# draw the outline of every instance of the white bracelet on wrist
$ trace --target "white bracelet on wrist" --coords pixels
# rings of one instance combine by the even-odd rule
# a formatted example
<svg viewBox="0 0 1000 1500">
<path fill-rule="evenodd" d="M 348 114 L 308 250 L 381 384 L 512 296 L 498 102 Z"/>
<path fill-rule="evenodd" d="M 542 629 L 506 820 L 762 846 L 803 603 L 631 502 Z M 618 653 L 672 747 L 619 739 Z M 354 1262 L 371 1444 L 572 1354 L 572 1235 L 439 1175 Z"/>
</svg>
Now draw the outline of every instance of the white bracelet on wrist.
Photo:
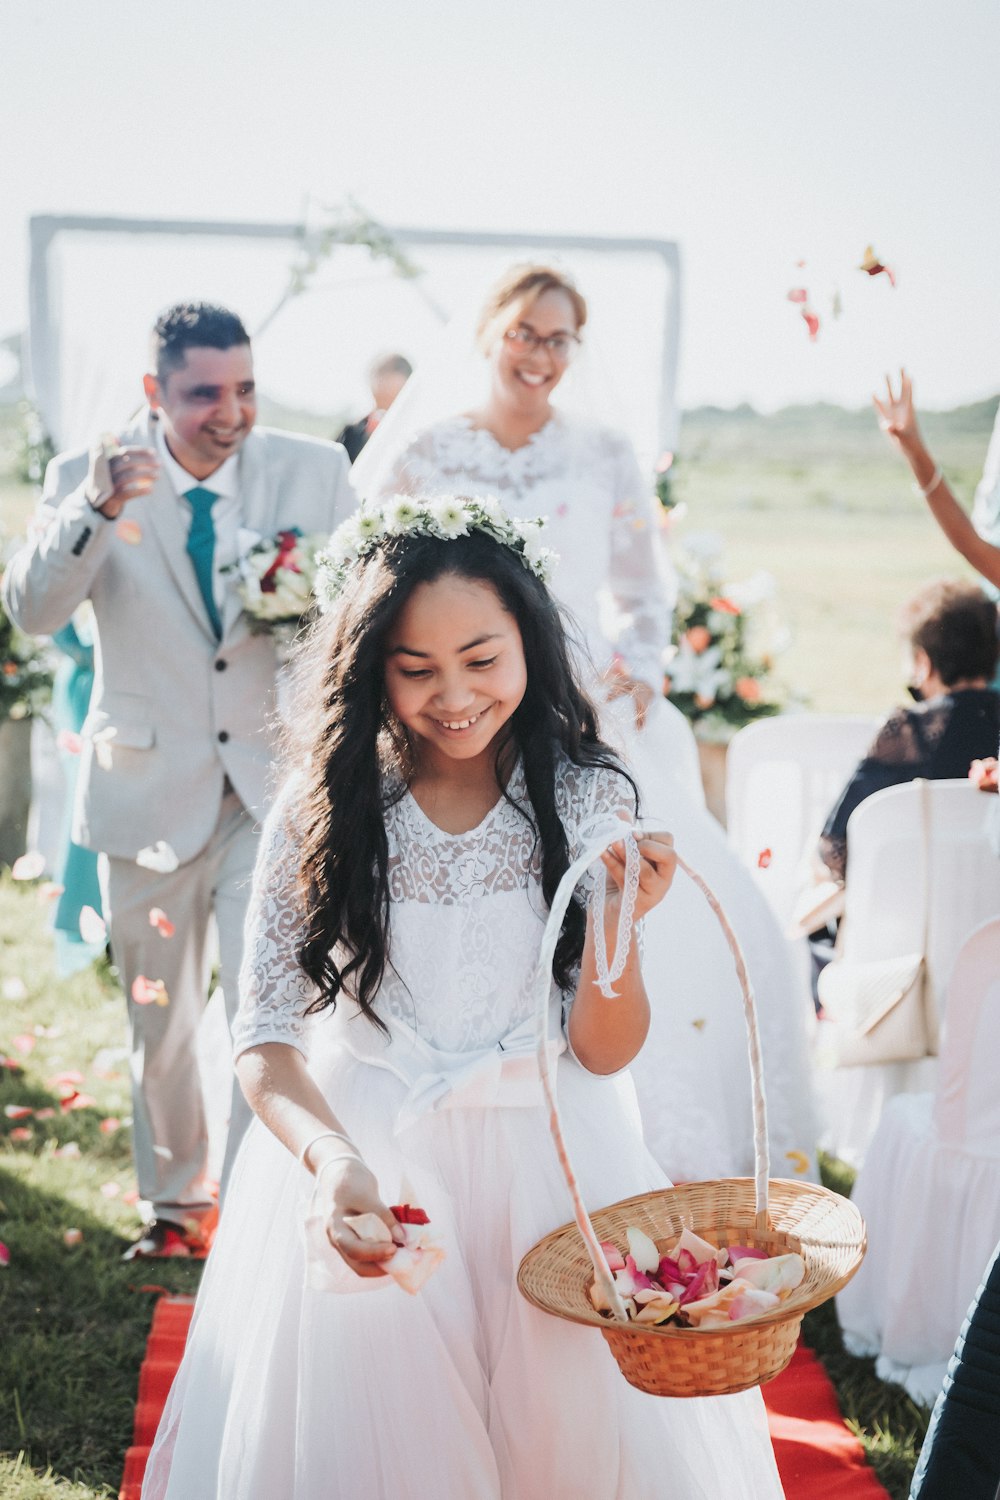
<svg viewBox="0 0 1000 1500">
<path fill-rule="evenodd" d="M 316 1134 L 305 1143 L 298 1154 L 298 1161 L 301 1166 L 307 1167 L 306 1158 L 311 1149 L 322 1140 L 329 1138 L 340 1140 L 349 1148 L 351 1154 L 361 1159 L 359 1150 L 346 1134 L 335 1130 L 325 1130 Z M 342 1159 L 340 1156 L 329 1160 Z"/>
<path fill-rule="evenodd" d="M 927 500 L 933 492 L 943 481 L 944 477 L 940 466 L 936 466 L 930 479 L 926 485 L 921 485 L 918 481 L 914 483 L 914 491 Z"/>
</svg>

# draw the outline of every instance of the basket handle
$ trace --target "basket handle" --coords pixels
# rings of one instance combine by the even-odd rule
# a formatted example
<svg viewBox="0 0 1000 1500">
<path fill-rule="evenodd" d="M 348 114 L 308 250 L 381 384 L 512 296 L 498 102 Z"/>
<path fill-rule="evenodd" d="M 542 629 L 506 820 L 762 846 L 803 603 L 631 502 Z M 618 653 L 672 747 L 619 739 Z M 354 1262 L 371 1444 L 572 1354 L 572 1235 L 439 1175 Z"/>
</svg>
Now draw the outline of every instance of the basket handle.
<svg viewBox="0 0 1000 1500">
<path fill-rule="evenodd" d="M 627 1322 L 627 1313 L 583 1200 L 562 1131 L 547 1044 L 552 963 L 566 910 L 580 877 L 604 851 L 624 837 L 657 831 L 656 821 L 646 818 L 627 826 L 617 820 L 589 839 L 562 878 L 553 899 L 541 943 L 536 980 L 535 1005 L 536 1050 L 540 1076 L 549 1111 L 550 1128 L 574 1208 L 574 1217 L 592 1262 L 596 1278 L 616 1319 Z M 742 950 L 718 898 L 694 868 L 677 853 L 677 864 L 704 896 L 720 924 L 733 957 L 743 999 L 753 1097 L 755 1173 L 755 1208 L 757 1227 L 761 1230 L 768 1228 L 768 1183 L 770 1170 L 766 1102 L 756 1003 Z"/>
</svg>

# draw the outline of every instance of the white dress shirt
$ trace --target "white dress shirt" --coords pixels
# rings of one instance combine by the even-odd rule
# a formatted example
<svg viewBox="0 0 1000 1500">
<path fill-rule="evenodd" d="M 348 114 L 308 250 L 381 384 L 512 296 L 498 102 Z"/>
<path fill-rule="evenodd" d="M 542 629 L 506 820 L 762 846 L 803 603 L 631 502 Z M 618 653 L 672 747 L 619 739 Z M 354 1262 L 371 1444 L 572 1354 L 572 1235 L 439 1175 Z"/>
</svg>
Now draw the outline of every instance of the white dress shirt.
<svg viewBox="0 0 1000 1500">
<path fill-rule="evenodd" d="M 212 518 L 215 531 L 215 547 L 213 559 L 213 595 L 221 614 L 224 605 L 225 585 L 222 569 L 236 561 L 239 554 L 239 536 L 242 514 L 239 493 L 239 453 L 233 454 L 215 471 L 205 479 L 194 478 L 178 461 L 169 450 L 161 422 L 155 422 L 155 430 L 158 455 L 164 471 L 181 503 L 186 527 L 190 529 L 193 508 L 184 493 L 196 486 L 210 490 L 218 495 L 212 506 Z"/>
</svg>

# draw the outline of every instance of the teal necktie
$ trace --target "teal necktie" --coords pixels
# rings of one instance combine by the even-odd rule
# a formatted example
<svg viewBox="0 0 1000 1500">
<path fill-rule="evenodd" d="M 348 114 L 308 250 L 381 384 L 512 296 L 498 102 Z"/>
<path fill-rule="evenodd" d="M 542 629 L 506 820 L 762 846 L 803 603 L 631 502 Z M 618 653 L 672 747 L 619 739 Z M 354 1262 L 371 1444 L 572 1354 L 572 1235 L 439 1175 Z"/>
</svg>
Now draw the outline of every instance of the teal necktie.
<svg viewBox="0 0 1000 1500">
<path fill-rule="evenodd" d="M 218 497 L 215 492 L 200 486 L 196 486 L 186 492 L 186 497 L 192 506 L 192 518 L 186 546 L 186 550 L 191 558 L 200 590 L 216 639 L 222 640 L 222 623 L 215 600 L 213 588 L 213 565 L 215 546 L 215 531 L 212 515 L 212 505 Z"/>
</svg>

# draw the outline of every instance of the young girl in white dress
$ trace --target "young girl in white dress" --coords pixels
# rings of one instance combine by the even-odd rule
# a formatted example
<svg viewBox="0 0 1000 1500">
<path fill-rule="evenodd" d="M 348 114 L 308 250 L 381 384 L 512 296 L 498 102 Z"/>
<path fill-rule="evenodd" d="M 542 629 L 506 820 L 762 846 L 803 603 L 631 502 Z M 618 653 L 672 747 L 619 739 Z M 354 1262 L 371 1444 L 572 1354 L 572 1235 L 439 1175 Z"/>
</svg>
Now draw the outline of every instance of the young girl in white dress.
<svg viewBox="0 0 1000 1500">
<path fill-rule="evenodd" d="M 694 739 L 685 718 L 662 697 L 664 652 L 669 643 L 674 593 L 672 569 L 659 544 L 649 485 L 643 483 L 631 444 L 623 433 L 568 413 L 559 403 L 566 383 L 577 381 L 587 305 L 572 281 L 550 266 L 515 266 L 497 283 L 483 306 L 470 355 L 439 358 L 413 377 L 359 458 L 351 477 L 363 497 L 379 501 L 396 492 L 492 494 L 516 517 L 545 516 L 558 559 L 551 586 L 583 637 L 577 653 L 588 689 L 599 706 L 602 736 L 623 753 L 640 786 L 645 804 L 719 894 L 742 944 L 759 1004 L 773 1160 L 779 1175 L 812 1154 L 816 1138 L 808 1038 L 812 1015 L 804 950 L 799 967 L 765 899 L 703 805 Z M 695 888 L 683 882 L 646 931 L 646 971 L 655 1003 L 650 1040 L 633 1068 L 647 1144 L 669 1177 L 686 1180 L 752 1173 L 751 1097 L 745 1043 L 730 957 L 714 918 Z M 447 407 L 464 384 L 466 406 Z"/>
<path fill-rule="evenodd" d="M 597 1331 L 548 1318 L 519 1297 L 515 1275 L 523 1252 L 570 1213 L 539 1090 L 532 1035 L 532 983 L 549 899 L 594 822 L 635 816 L 635 787 L 598 735 L 596 713 L 575 679 L 557 609 L 539 576 L 548 564 L 537 532 L 455 502 L 398 509 L 337 540 L 343 565 L 328 572 L 334 605 L 316 633 L 304 748 L 264 831 L 249 919 L 236 1041 L 238 1076 L 256 1114 L 237 1161 L 182 1362 L 148 1464 L 143 1500 L 665 1500 L 770 1500 L 781 1495 L 760 1394 L 673 1401 L 646 1396 L 625 1383 Z M 553 963 L 550 1027 L 561 1110 L 586 1197 L 595 1207 L 665 1183 L 643 1145 L 626 1067 L 642 1045 L 650 1014 L 634 942 L 614 1001 L 597 989 L 593 920 L 583 891 L 569 908 Z M 446 1258 L 413 1297 L 382 1272 L 396 1245 L 378 1240 L 371 1214 L 398 1240 L 402 1231 L 387 1205 L 400 1196 L 425 1210 Z M 642 836 L 637 919 L 665 898 L 675 867 L 669 835 Z M 608 943 L 614 947 L 624 869 L 622 842 L 606 858 Z"/>
</svg>

